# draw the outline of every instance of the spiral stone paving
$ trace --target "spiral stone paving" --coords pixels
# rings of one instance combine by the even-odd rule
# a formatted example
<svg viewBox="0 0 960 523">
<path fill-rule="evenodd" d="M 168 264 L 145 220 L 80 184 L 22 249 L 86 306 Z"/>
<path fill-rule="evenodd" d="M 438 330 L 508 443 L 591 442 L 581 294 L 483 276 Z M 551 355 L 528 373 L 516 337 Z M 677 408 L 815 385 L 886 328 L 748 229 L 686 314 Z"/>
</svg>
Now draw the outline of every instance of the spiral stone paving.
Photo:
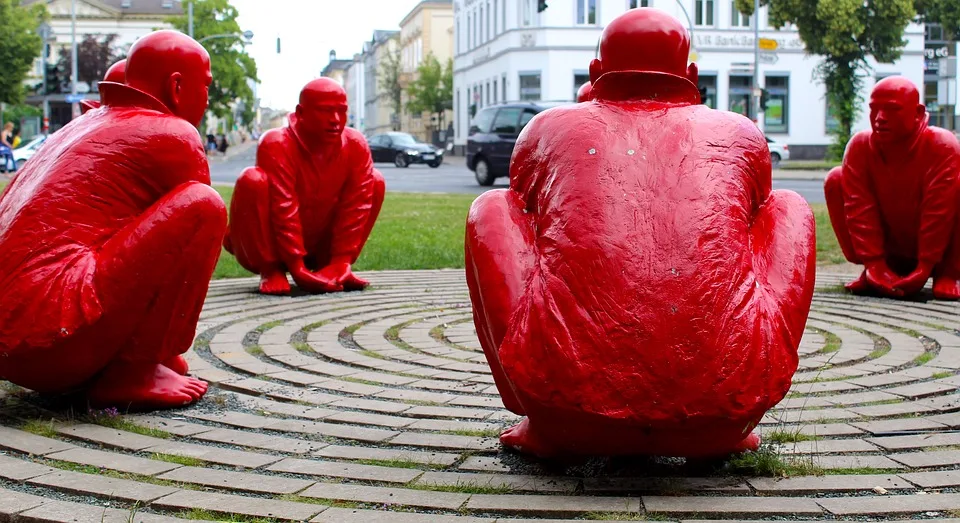
<svg viewBox="0 0 960 523">
<path fill-rule="evenodd" d="M 800 351 L 802 360 L 791 393 L 760 424 L 766 442 L 761 452 L 729 461 L 697 462 L 660 458 L 539 461 L 501 450 L 496 435 L 519 418 L 503 408 L 474 332 L 463 270 L 366 273 L 375 285 L 363 293 L 278 298 L 255 295 L 255 279 L 213 282 L 189 359 L 193 374 L 211 382 L 211 391 L 197 406 L 145 415 L 92 412 L 0 382 L 0 521 L 308 521 L 338 523 L 498 522 L 592 520 L 852 520 L 947 519 L 960 516 L 960 332 L 960 305 L 929 300 L 909 302 L 853 297 L 838 291 L 841 276 L 822 274 Z"/>
</svg>

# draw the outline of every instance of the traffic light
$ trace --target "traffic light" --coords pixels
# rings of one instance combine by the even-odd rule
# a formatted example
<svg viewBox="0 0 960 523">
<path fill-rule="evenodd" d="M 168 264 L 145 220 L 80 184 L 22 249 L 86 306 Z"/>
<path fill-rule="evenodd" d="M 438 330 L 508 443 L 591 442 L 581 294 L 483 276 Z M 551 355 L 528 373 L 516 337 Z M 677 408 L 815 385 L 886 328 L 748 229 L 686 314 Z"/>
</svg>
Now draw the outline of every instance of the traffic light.
<svg viewBox="0 0 960 523">
<path fill-rule="evenodd" d="M 765 111 L 767 107 L 769 100 L 769 92 L 765 89 L 761 89 L 760 104 L 760 110 Z"/>
<path fill-rule="evenodd" d="M 538 5 L 537 12 L 543 12 L 548 6 L 545 0 L 538 0 Z"/>
</svg>

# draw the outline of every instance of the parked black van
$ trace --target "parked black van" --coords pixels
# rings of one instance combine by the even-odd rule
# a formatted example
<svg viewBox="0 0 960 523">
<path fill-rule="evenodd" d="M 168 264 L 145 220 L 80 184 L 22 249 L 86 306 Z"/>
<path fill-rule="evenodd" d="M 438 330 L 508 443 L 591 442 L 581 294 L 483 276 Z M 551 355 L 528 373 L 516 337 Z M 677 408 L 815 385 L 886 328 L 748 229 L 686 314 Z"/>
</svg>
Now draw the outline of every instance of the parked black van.
<svg viewBox="0 0 960 523">
<path fill-rule="evenodd" d="M 468 133 L 466 159 L 468 168 L 475 173 L 475 178 L 480 186 L 492 186 L 496 178 L 509 176 L 509 164 L 517 138 L 520 132 L 535 115 L 547 109 L 563 104 L 565 102 L 510 102 L 484 108 L 477 113 L 470 126 Z"/>
</svg>

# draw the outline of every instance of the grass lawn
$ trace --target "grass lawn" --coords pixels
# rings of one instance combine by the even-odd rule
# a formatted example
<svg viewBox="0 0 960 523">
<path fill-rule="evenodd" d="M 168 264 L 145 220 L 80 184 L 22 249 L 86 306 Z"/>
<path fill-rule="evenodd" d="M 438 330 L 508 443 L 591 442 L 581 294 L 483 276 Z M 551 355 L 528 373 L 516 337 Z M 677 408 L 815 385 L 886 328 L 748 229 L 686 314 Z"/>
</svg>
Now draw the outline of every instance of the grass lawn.
<svg viewBox="0 0 960 523">
<path fill-rule="evenodd" d="M 359 270 L 462 268 L 464 265 L 463 242 L 466 215 L 475 195 L 456 195 L 388 193 L 380 216 L 369 240 L 354 268 Z M 836 264 L 845 262 L 831 227 L 825 204 L 812 204 L 817 224 L 817 264 Z M 229 253 L 224 251 L 214 272 L 213 279 L 250 276 Z M 228 204 L 234 188 L 228 186 L 215 186 Z M 0 180 L 0 190 L 7 184 Z"/>
<path fill-rule="evenodd" d="M 783 161 L 776 169 L 783 170 L 801 170 L 824 171 L 828 171 L 834 167 L 840 165 L 840 161 L 830 161 L 826 160 L 820 161 L 797 160 L 795 161 Z"/>
</svg>

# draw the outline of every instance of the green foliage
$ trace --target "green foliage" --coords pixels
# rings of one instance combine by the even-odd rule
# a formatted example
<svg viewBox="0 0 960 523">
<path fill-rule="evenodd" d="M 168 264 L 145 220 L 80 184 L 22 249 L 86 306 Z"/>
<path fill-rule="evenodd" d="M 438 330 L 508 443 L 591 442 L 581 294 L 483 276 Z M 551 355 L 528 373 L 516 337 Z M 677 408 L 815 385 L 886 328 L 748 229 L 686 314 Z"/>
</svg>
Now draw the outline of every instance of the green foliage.
<svg viewBox="0 0 960 523">
<path fill-rule="evenodd" d="M 387 48 L 383 53 L 379 74 L 378 85 L 379 89 L 386 95 L 388 105 L 392 108 L 393 114 L 397 117 L 393 120 L 393 131 L 399 131 L 399 117 L 403 110 L 402 97 L 403 90 L 400 81 L 400 77 L 402 72 L 401 51 L 399 47 L 392 44 L 389 41 L 384 43 Z"/>
<path fill-rule="evenodd" d="M 762 0 L 760 5 L 768 5 L 770 25 L 780 28 L 789 23 L 795 25 L 808 53 L 822 56 L 823 60 L 814 73 L 825 84 L 830 107 L 839 124 L 835 133 L 835 143 L 829 151 L 829 157 L 835 159 L 841 156 L 851 135 L 851 130 L 863 102 L 859 94 L 862 86 L 862 74 L 867 68 L 867 57 L 872 56 L 880 63 L 891 63 L 900 57 L 905 43 L 902 33 L 916 14 L 912 0 Z M 753 0 L 736 0 L 737 9 L 746 14 L 753 14 Z M 920 0 L 932 2 L 957 0 Z"/>
<path fill-rule="evenodd" d="M 194 3 L 194 38 L 199 41 L 207 37 L 217 35 L 238 35 L 234 38 L 211 38 L 202 43 L 211 56 L 211 67 L 213 79 L 209 92 L 209 110 L 219 118 L 225 118 L 231 115 L 233 104 L 238 102 L 242 108 L 241 117 L 243 124 L 248 124 L 253 120 L 255 103 L 253 90 L 247 81 L 258 81 L 256 64 L 253 58 L 248 55 L 242 45 L 241 29 L 237 21 L 238 10 L 230 4 L 228 0 L 184 0 L 184 11 L 189 3 Z M 175 28 L 185 33 L 188 31 L 188 18 L 184 15 L 167 19 Z"/>
<path fill-rule="evenodd" d="M 446 110 L 452 109 L 453 87 L 453 64 L 452 59 L 448 60 L 446 67 L 442 66 L 435 56 L 431 53 L 426 57 L 417 70 L 417 77 L 407 88 L 407 93 L 410 99 L 407 105 L 407 110 L 414 114 L 427 112 L 437 115 L 438 128 L 445 128 L 444 116 Z"/>
<path fill-rule="evenodd" d="M 21 123 L 24 118 L 37 117 L 42 116 L 42 108 L 24 104 L 16 104 L 18 105 L 6 106 L 3 111 L 3 118 L 4 122 L 13 122 L 17 127 L 21 127 Z"/>
<path fill-rule="evenodd" d="M 20 0 L 0 0 L 0 63 L 4 66 L 0 76 L 0 102 L 15 104 L 21 103 L 25 97 L 24 80 L 42 51 L 43 42 L 38 33 L 39 24 L 48 18 L 44 2 L 38 2 L 26 7 L 20 5 Z"/>
<path fill-rule="evenodd" d="M 948 40 L 955 40 L 960 34 L 960 3 L 956 0 L 915 0 L 915 9 L 925 22 L 932 23 L 937 23 L 942 26 L 945 34 L 944 38 Z"/>
</svg>

